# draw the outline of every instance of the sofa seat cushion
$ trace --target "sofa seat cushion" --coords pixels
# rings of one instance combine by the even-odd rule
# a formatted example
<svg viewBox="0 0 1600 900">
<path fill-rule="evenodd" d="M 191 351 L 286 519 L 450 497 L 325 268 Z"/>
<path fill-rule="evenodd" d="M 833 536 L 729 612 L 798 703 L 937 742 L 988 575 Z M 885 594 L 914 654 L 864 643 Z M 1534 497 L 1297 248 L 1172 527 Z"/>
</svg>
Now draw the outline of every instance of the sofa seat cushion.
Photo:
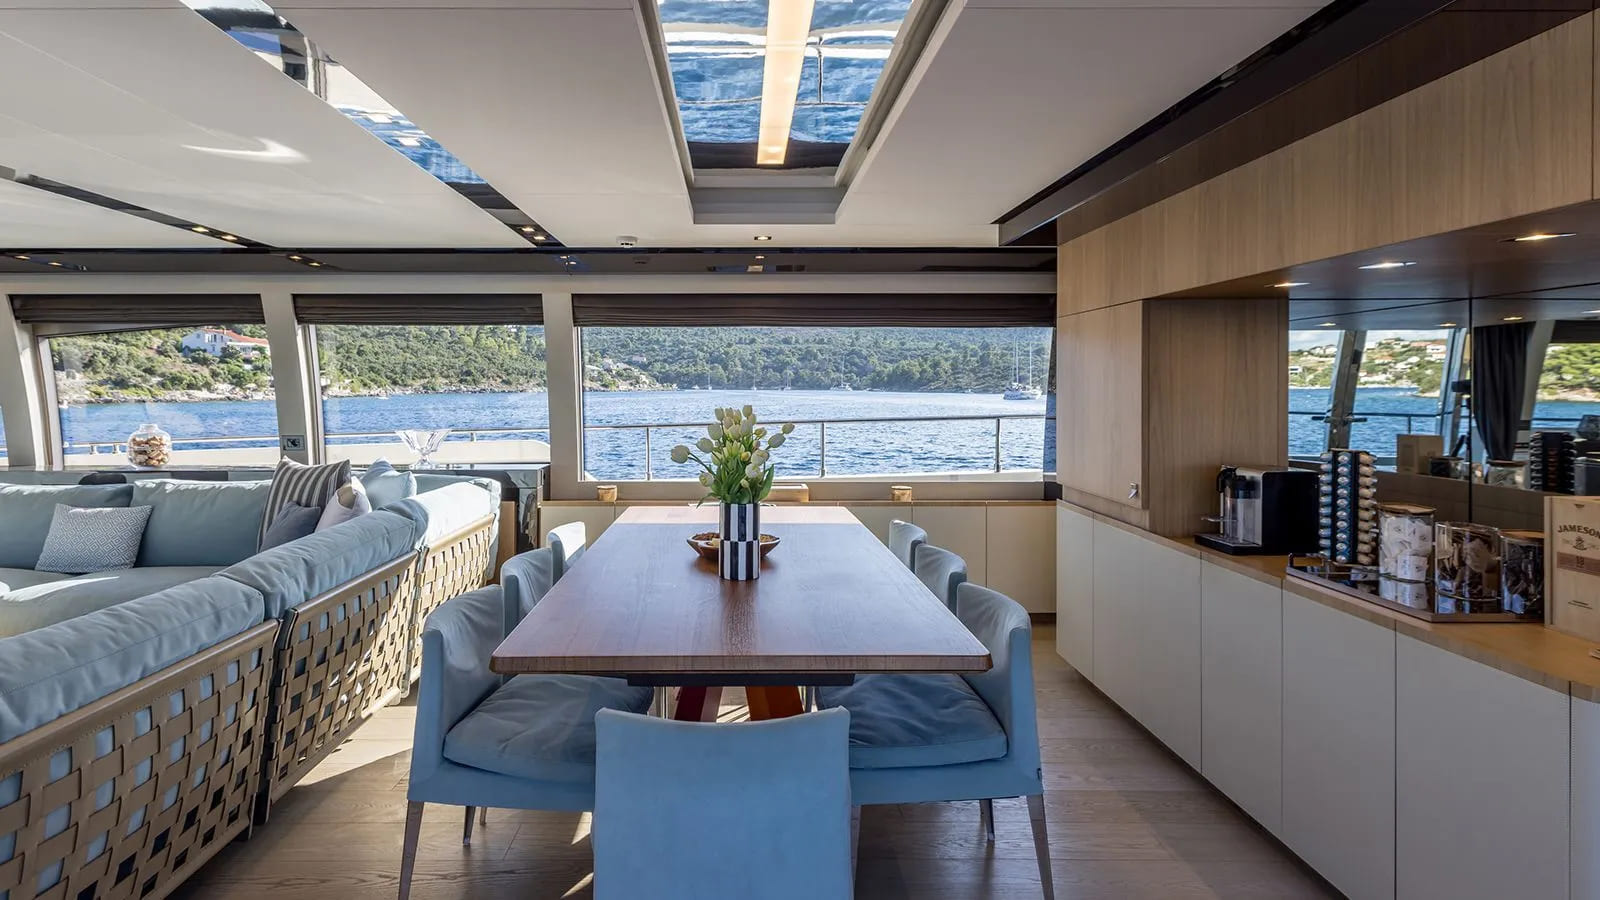
<svg viewBox="0 0 1600 900">
<path fill-rule="evenodd" d="M 78 507 L 128 507 L 133 494 L 133 485 L 0 485 L 0 566 L 12 568 L 35 568 L 58 503 Z"/>
<path fill-rule="evenodd" d="M 229 580 L 211 576 L 0 641 L 0 745 L 185 659 L 260 623 L 261 595 Z"/>
<path fill-rule="evenodd" d="M 13 592 L 38 585 L 67 580 L 73 576 L 60 573 L 38 571 L 33 569 L 24 569 L 0 567 L 0 601 Z"/>
<path fill-rule="evenodd" d="M 420 524 L 386 511 L 376 511 L 335 527 L 263 551 L 239 563 L 222 570 L 220 574 L 254 588 L 264 597 L 266 618 L 281 618 L 286 611 L 401 558 L 414 559 L 421 532 Z"/>
<path fill-rule="evenodd" d="M 228 566 L 255 554 L 270 483 L 266 480 L 231 482 L 152 479 L 134 482 L 132 505 L 152 507 L 138 559 L 138 566 Z"/>
<path fill-rule="evenodd" d="M 1007 754 L 1007 736 L 992 711 L 964 679 L 954 675 L 871 675 L 861 677 L 849 686 L 819 689 L 819 704 L 822 708 L 843 707 L 850 712 L 850 767 L 872 769 L 955 765 L 1001 758 Z"/>
<path fill-rule="evenodd" d="M 13 588 L 0 596 L 0 636 L 17 635 L 120 604 L 215 574 L 219 567 L 149 567 L 99 572 Z"/>
<path fill-rule="evenodd" d="M 595 714 L 603 707 L 644 714 L 654 698 L 652 688 L 631 686 L 623 679 L 572 675 L 518 675 L 500 687 L 447 733 L 442 755 L 459 764 L 516 777 L 559 782 L 591 782 L 594 776 Z"/>
</svg>

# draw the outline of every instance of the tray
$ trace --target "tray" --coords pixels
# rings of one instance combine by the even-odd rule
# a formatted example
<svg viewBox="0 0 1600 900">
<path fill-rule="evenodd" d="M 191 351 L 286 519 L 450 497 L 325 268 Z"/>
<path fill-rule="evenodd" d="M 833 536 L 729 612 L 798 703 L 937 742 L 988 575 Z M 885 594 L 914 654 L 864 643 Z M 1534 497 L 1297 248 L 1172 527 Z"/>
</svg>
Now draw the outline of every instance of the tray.
<svg viewBox="0 0 1600 900">
<path fill-rule="evenodd" d="M 1442 613 L 1413 607 L 1385 599 L 1377 594 L 1377 579 L 1375 573 L 1369 577 L 1361 568 L 1308 560 L 1299 563 L 1292 557 L 1287 572 L 1289 576 L 1333 590 L 1350 597 L 1424 621 L 1439 623 L 1515 624 L 1543 624 L 1541 617 L 1529 618 L 1506 612 L 1466 613 Z"/>
</svg>

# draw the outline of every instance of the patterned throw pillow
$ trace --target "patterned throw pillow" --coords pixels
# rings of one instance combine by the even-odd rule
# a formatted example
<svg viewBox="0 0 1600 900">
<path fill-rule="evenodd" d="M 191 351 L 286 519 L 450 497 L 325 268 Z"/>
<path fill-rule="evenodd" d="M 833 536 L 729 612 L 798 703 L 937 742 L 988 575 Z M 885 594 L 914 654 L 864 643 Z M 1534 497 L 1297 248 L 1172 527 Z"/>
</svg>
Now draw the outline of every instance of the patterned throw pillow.
<svg viewBox="0 0 1600 900">
<path fill-rule="evenodd" d="M 278 513 L 289 503 L 322 509 L 341 487 L 350 480 L 350 464 L 348 460 L 317 466 L 306 466 L 289 459 L 282 459 L 275 470 L 265 503 L 266 512 L 258 535 L 258 548 Z"/>
<path fill-rule="evenodd" d="M 152 511 L 151 506 L 136 506 L 121 508 L 86 508 L 57 503 L 43 549 L 34 569 L 41 571 L 76 574 L 131 568 L 135 563 L 145 529 Z"/>
<path fill-rule="evenodd" d="M 358 479 L 352 478 L 338 490 L 326 505 L 314 529 L 319 532 L 351 520 L 372 511 L 371 503 L 362 482 Z"/>
</svg>

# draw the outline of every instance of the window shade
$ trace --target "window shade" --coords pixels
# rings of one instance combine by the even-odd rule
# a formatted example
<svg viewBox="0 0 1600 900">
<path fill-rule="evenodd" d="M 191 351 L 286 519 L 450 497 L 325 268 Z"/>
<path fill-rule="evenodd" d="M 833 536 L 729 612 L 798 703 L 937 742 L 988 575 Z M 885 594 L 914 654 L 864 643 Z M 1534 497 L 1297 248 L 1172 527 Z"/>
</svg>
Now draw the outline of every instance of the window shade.
<svg viewBox="0 0 1600 900">
<path fill-rule="evenodd" d="M 1054 294 L 810 294 L 790 294 L 580 294 L 573 297 L 574 323 L 579 326 L 663 326 L 694 327 L 728 326 L 895 327 L 985 327 L 1052 326 L 1056 323 Z"/>
<path fill-rule="evenodd" d="M 305 324 L 411 324 L 418 325 L 543 324 L 541 297 L 536 294 L 415 294 L 347 295 L 297 295 L 295 301 L 296 319 Z"/>
<path fill-rule="evenodd" d="M 259 296 L 251 294 L 155 295 L 118 294 L 114 295 L 14 295 L 11 299 L 14 315 L 19 323 L 51 326 L 83 326 L 85 330 L 107 330 L 116 326 L 179 327 L 207 324 L 265 324 Z M 73 329 L 68 327 L 50 329 L 63 334 Z"/>
</svg>

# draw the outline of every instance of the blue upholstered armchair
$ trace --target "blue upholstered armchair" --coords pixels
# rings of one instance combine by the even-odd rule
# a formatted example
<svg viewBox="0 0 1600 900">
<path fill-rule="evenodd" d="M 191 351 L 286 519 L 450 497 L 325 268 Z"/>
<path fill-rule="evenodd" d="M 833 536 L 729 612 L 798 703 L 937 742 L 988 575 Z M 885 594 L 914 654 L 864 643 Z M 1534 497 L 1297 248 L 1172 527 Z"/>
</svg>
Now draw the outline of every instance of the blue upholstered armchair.
<svg viewBox="0 0 1600 900">
<path fill-rule="evenodd" d="M 891 520 L 888 545 L 897 558 L 908 568 L 913 568 L 917 549 L 927 541 L 928 536 L 925 530 L 911 523 L 896 519 Z"/>
<path fill-rule="evenodd" d="M 636 688 L 619 679 L 578 676 L 517 676 L 504 681 L 487 667 L 491 654 L 504 637 L 507 618 L 502 587 L 495 585 L 457 596 L 434 611 L 423 626 L 423 650 L 399 892 L 400 900 L 408 899 L 425 803 L 465 806 L 464 840 L 470 841 L 474 806 L 565 811 L 591 811 L 594 799 L 594 716 L 604 708 L 641 712 L 649 708 L 654 693 L 648 688 Z"/>
<path fill-rule="evenodd" d="M 976 584 L 962 583 L 957 590 L 957 616 L 988 648 L 994 663 L 990 671 L 975 675 L 875 675 L 862 677 L 848 687 L 820 689 L 820 705 L 825 708 L 843 707 L 850 712 L 851 797 L 856 805 L 981 800 L 989 839 L 993 840 L 991 799 L 1020 796 L 1027 797 L 1044 897 L 1054 898 L 1044 806 L 1031 653 L 1031 624 L 1027 612 L 1012 599 Z"/>
<path fill-rule="evenodd" d="M 586 548 L 586 528 L 583 522 L 572 522 L 550 530 L 547 535 L 546 545 L 553 551 L 553 581 L 558 579 L 575 564 Z"/>
<path fill-rule="evenodd" d="M 545 547 L 513 556 L 504 563 L 500 572 L 500 582 L 504 591 L 506 620 L 504 632 L 507 636 L 545 595 L 553 585 L 555 580 L 553 547 Z"/>
<path fill-rule="evenodd" d="M 952 611 L 956 611 L 957 587 L 967 581 L 967 568 L 964 559 L 957 554 L 931 544 L 924 543 L 916 551 L 913 570 L 917 578 Z"/>
</svg>

